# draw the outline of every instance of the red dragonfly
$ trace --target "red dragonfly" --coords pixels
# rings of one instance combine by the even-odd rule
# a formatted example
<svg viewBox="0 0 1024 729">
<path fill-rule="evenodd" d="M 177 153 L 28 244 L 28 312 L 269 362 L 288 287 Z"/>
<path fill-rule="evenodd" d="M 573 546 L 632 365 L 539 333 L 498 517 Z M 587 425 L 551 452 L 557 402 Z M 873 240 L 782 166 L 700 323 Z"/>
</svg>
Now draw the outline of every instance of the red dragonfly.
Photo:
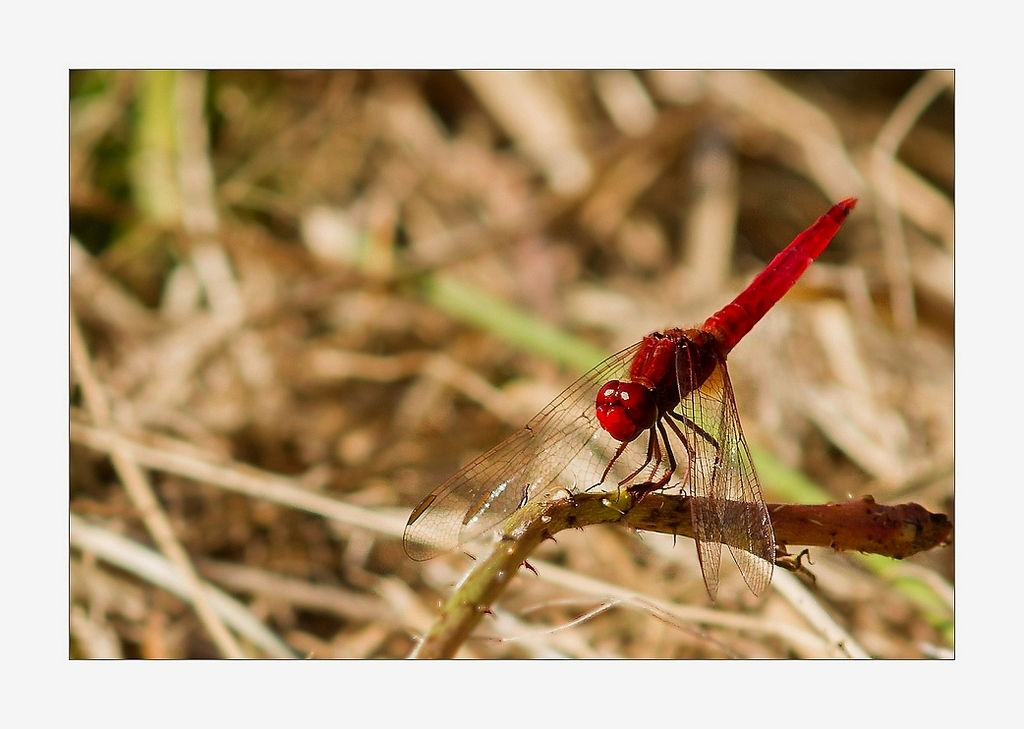
<svg viewBox="0 0 1024 729">
<path fill-rule="evenodd" d="M 414 560 L 425 560 L 493 530 L 527 502 L 551 497 L 559 491 L 628 489 L 636 500 L 652 491 L 669 487 L 672 480 L 693 499 L 691 510 L 699 560 L 708 593 L 713 600 L 717 593 L 722 544 L 726 544 L 751 592 L 759 596 L 770 584 L 777 549 L 770 517 L 742 430 L 726 365 L 726 355 L 785 293 L 832 240 L 856 202 L 852 197 L 836 204 L 772 260 L 741 294 L 696 329 L 673 328 L 654 333 L 606 360 L 576 381 L 517 432 L 470 463 L 429 494 L 411 513 L 404 535 L 405 550 Z"/>
</svg>

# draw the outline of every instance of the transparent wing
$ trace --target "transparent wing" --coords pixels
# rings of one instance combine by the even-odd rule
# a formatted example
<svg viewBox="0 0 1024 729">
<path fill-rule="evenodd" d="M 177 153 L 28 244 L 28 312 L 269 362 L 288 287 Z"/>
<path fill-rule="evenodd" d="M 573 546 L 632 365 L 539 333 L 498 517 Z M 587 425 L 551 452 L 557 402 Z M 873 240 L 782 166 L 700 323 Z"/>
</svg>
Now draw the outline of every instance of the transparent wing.
<svg viewBox="0 0 1024 729">
<path fill-rule="evenodd" d="M 404 546 L 410 557 L 417 560 L 429 559 L 441 552 L 452 550 L 499 525 L 526 502 L 545 497 L 561 488 L 572 493 L 600 486 L 604 472 L 620 444 L 600 427 L 595 415 L 595 399 L 599 388 L 610 379 L 626 379 L 633 359 L 642 343 L 637 343 L 604 361 L 571 385 L 520 430 L 470 463 L 428 495 L 412 512 L 405 531 Z M 641 436 L 624 450 L 605 480 L 613 486 L 645 461 L 648 437 Z"/>
<path fill-rule="evenodd" d="M 690 425 L 679 426 L 687 440 L 689 457 L 688 490 L 693 499 L 692 515 L 700 562 L 707 589 L 713 600 L 717 592 L 722 544 L 727 545 L 747 585 L 755 595 L 760 595 L 770 583 L 775 560 L 775 540 L 769 514 L 741 427 L 734 396 L 723 355 L 719 355 L 715 368 L 701 387 L 682 398 L 679 410 Z M 677 359 L 682 367 L 684 356 Z"/>
</svg>

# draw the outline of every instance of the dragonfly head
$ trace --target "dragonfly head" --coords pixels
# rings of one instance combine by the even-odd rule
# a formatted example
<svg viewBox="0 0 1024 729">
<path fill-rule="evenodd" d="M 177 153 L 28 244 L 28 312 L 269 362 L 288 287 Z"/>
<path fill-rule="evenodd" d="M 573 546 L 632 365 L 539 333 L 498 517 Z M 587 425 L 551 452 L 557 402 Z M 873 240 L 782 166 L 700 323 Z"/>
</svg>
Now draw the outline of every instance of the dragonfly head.
<svg viewBox="0 0 1024 729">
<path fill-rule="evenodd" d="M 600 388 L 596 400 L 596 412 L 597 418 L 603 429 L 619 442 L 629 442 L 654 425 L 657 420 L 657 407 L 654 391 L 638 383 L 612 380 Z"/>
</svg>

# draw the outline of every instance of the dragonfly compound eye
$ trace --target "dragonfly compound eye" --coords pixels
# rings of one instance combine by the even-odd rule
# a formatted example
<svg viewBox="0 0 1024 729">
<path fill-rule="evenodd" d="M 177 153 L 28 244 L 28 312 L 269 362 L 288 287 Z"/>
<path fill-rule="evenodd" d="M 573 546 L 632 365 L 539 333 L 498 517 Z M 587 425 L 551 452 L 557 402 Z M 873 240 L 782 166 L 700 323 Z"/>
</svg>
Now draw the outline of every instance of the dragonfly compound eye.
<svg viewBox="0 0 1024 729">
<path fill-rule="evenodd" d="M 653 426 L 657 419 L 657 408 L 653 391 L 637 383 L 612 380 L 600 388 L 596 401 L 596 416 L 601 425 L 612 437 L 621 442 L 629 442 Z"/>
</svg>

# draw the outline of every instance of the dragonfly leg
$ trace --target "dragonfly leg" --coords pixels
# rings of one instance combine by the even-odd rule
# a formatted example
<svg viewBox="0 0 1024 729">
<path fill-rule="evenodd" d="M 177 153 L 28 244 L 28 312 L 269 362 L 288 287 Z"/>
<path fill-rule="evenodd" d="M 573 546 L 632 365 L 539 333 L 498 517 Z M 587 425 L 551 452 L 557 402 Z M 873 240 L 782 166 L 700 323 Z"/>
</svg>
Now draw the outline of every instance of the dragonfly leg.
<svg viewBox="0 0 1024 729">
<path fill-rule="evenodd" d="M 637 497 L 641 497 L 647 493 L 664 487 L 678 467 L 664 425 L 664 418 L 660 418 L 648 431 L 648 444 L 645 459 L 636 469 L 618 482 L 620 487 L 633 480 L 649 466 L 652 467 L 652 479 L 663 462 L 668 461 L 668 467 L 663 475 L 657 480 L 629 486 L 630 493 Z M 620 445 L 606 467 L 599 482 L 589 487 L 588 491 L 604 483 L 614 465 L 625 450 L 634 441 L 627 441 Z M 685 439 L 677 426 L 670 422 L 673 429 L 685 443 Z"/>
<path fill-rule="evenodd" d="M 775 565 L 785 569 L 803 577 L 812 584 L 816 584 L 816 576 L 805 565 L 802 560 L 805 556 L 807 559 L 807 564 L 811 564 L 809 554 L 809 550 L 805 549 L 798 554 L 794 556 L 789 555 L 784 548 L 777 545 L 776 552 Z"/>
<path fill-rule="evenodd" d="M 684 424 L 706 440 L 714 448 L 718 451 L 719 447 L 718 441 L 705 430 L 689 418 L 684 415 L 674 412 L 667 413 L 673 418 Z"/>
<path fill-rule="evenodd" d="M 617 483 L 620 487 L 630 480 L 634 478 L 654 460 L 657 466 L 661 462 L 660 447 L 655 443 L 654 436 L 654 428 L 649 429 L 647 453 L 644 462 L 632 473 Z M 625 450 L 633 441 L 626 441 L 620 445 L 613 456 L 602 474 L 600 481 L 587 489 L 588 491 L 604 483 L 614 465 Z M 657 453 L 657 460 L 655 460 L 655 453 Z"/>
<path fill-rule="evenodd" d="M 717 480 L 723 464 L 722 457 L 722 451 L 717 440 L 705 430 L 687 416 L 670 411 L 671 416 L 692 430 L 707 441 L 713 448 L 715 452 L 715 458 L 712 468 L 711 483 L 708 493 L 715 494 L 714 484 Z M 683 442 L 692 461 L 694 454 L 692 448 L 676 424 L 669 420 L 669 423 Z"/>
<path fill-rule="evenodd" d="M 640 466 L 627 476 L 618 482 L 621 486 L 634 479 L 649 465 L 653 463 L 654 472 L 660 465 L 663 459 L 660 444 L 654 426 L 648 432 L 648 444 L 647 455 L 644 462 Z"/>
<path fill-rule="evenodd" d="M 722 542 L 724 534 L 728 532 L 724 520 L 724 505 L 716 496 L 718 491 L 717 484 L 724 464 L 722 450 L 717 440 L 701 427 L 685 416 L 672 413 L 674 420 L 668 420 L 669 425 L 680 438 L 686 447 L 692 468 L 697 459 L 696 450 L 684 435 L 677 421 L 690 428 L 713 447 L 715 455 L 710 476 L 710 481 L 702 494 L 698 488 L 691 489 L 690 496 L 701 496 L 694 504 L 693 515 L 696 540 L 698 544 L 698 550 L 703 570 L 704 546 L 714 542 Z"/>
<path fill-rule="evenodd" d="M 687 452 L 688 460 L 692 465 L 696 457 L 696 452 L 686 436 L 674 420 L 666 420 L 666 422 L 682 443 Z M 717 442 L 705 431 L 688 419 L 673 412 L 669 414 L 676 420 L 692 426 L 715 446 L 717 453 Z"/>
<path fill-rule="evenodd" d="M 687 438 L 678 425 L 672 420 L 665 421 L 678 437 L 683 444 L 688 456 L 692 460 L 695 456 L 695 452 Z M 669 413 L 673 418 L 682 422 L 685 424 L 692 425 L 708 438 L 713 445 L 717 448 L 717 442 L 687 418 L 674 413 Z"/>
<path fill-rule="evenodd" d="M 603 484 L 607 478 L 610 471 L 625 449 L 632 441 L 628 441 L 620 444 L 615 453 L 609 461 L 609 462 L 601 476 L 600 480 L 586 489 L 587 492 Z M 650 458 L 650 446 L 649 444 L 648 459 Z"/>
<path fill-rule="evenodd" d="M 665 429 L 663 420 L 659 420 L 652 428 L 652 438 L 655 442 L 654 447 L 657 456 L 652 473 L 652 478 L 664 460 L 668 460 L 668 467 L 663 475 L 656 481 L 651 481 L 632 485 L 627 488 L 636 501 L 642 498 L 648 493 L 664 488 L 676 470 L 678 466 Z M 643 465 L 632 474 L 621 482 L 620 485 L 636 477 L 648 464 L 650 457 Z M 660 442 L 664 443 L 665 456 L 662 456 Z"/>
</svg>

